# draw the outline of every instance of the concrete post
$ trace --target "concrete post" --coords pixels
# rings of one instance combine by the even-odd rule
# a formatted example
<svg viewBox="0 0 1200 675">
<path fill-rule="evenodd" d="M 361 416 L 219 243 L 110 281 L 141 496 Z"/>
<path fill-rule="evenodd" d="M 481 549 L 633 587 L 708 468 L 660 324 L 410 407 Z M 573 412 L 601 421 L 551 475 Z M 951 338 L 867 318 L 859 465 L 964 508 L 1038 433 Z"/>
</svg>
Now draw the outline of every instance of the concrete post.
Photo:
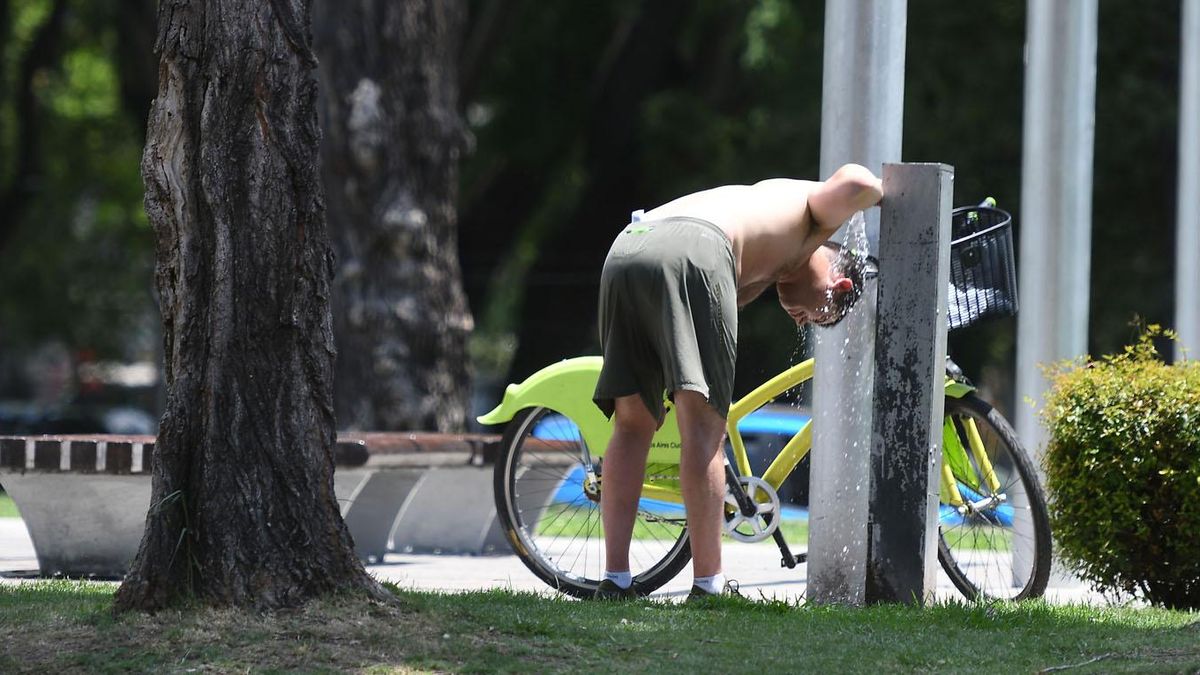
<svg viewBox="0 0 1200 675">
<path fill-rule="evenodd" d="M 810 478 L 810 522 L 807 597 L 814 602 L 863 604 L 866 598 L 867 529 L 869 453 L 874 346 L 874 285 L 868 284 L 857 308 L 837 327 L 815 332 L 817 363 L 813 387 L 814 439 Z M 825 179 L 846 162 L 860 163 L 878 174 L 885 162 L 899 161 L 901 150 L 906 21 L 906 0 L 826 0 L 820 172 Z M 872 254 L 878 253 L 879 211 L 872 208 L 867 214 L 867 236 Z"/>
<path fill-rule="evenodd" d="M 953 168 L 943 164 L 887 164 L 882 171 L 886 198 L 881 213 L 877 322 L 875 338 L 874 417 L 871 444 L 870 499 L 870 542 L 867 572 L 867 602 L 926 602 L 932 599 L 936 584 L 938 527 L 938 472 L 940 465 L 943 418 L 950 228 L 953 190 Z"/>
<path fill-rule="evenodd" d="M 1181 339 L 1176 345 L 1176 360 L 1183 358 L 1182 349 L 1189 349 L 1192 360 L 1200 356 L 1200 203 L 1196 200 L 1200 192 L 1200 0 L 1183 0 L 1181 28 L 1181 71 L 1179 117 L 1179 156 L 1177 210 L 1175 325 Z"/>
</svg>

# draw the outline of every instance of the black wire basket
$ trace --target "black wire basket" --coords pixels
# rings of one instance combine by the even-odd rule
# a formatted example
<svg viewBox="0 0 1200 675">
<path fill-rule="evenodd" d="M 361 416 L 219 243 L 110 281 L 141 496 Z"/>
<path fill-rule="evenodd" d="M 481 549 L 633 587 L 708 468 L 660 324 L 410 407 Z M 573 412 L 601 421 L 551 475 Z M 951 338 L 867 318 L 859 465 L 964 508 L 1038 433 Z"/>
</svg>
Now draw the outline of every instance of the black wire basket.
<svg viewBox="0 0 1200 675">
<path fill-rule="evenodd" d="M 1012 218 L 1008 212 L 992 206 L 958 207 L 952 211 L 950 260 L 950 286 L 947 298 L 948 315 L 947 323 L 950 330 L 966 327 L 988 318 L 1014 316 L 1018 309 L 1015 262 L 1013 251 Z"/>
</svg>

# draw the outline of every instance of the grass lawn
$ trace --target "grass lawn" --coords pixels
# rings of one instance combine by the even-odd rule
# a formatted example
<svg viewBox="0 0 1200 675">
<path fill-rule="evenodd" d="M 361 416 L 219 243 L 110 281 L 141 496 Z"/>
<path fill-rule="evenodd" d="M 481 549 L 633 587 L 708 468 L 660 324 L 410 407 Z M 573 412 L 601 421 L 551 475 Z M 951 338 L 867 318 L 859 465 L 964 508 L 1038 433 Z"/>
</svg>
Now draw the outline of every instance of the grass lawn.
<svg viewBox="0 0 1200 675">
<path fill-rule="evenodd" d="M 591 603 L 498 591 L 447 595 L 398 591 L 394 607 L 351 598 L 336 598 L 312 603 L 304 609 L 266 614 L 208 609 L 113 616 L 111 584 L 57 581 L 0 587 L 0 672 L 364 671 L 373 673 L 427 671 L 480 672 L 885 672 L 1030 672 L 1071 666 L 1071 672 L 1193 672 L 1200 667 L 1200 614 L 1149 609 L 1064 607 L 1042 604 L 946 605 L 923 609 L 895 605 L 858 609 L 722 600 L 695 607 L 663 602 Z"/>
<path fill-rule="evenodd" d="M 11 497 L 6 492 L 0 491 L 0 518 L 14 518 L 21 517 Z"/>
</svg>

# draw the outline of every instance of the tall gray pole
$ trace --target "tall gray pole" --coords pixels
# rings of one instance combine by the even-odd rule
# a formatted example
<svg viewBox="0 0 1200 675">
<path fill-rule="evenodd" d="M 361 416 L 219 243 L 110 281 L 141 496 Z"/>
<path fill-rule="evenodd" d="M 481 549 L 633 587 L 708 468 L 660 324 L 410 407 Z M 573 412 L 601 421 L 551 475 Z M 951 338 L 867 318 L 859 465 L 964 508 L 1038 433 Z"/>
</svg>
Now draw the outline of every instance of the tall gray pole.
<svg viewBox="0 0 1200 675">
<path fill-rule="evenodd" d="M 1015 420 L 1018 437 L 1039 458 L 1044 452 L 1046 433 L 1037 416 L 1048 384 L 1042 372 L 1043 365 L 1083 355 L 1087 349 L 1096 68 L 1097 0 L 1028 0 L 1022 190 L 1020 221 L 1019 294 Z M 1017 536 L 1013 556 L 1014 578 L 1032 563 L 1032 536 Z M 1016 533 L 1031 533 L 1032 522 L 1020 517 L 1013 522 Z"/>
<path fill-rule="evenodd" d="M 1180 84 L 1177 211 L 1175 326 L 1180 338 L 1176 346 L 1176 359 L 1182 359 L 1182 349 L 1190 349 L 1190 359 L 1200 357 L 1200 203 L 1197 198 L 1200 194 L 1200 0 L 1183 0 L 1181 28 L 1181 80 Z"/>
<path fill-rule="evenodd" d="M 1047 386 L 1040 366 L 1086 354 L 1087 347 L 1096 66 L 1097 0 L 1028 0 L 1023 158 L 1021 187 L 1019 283 L 1020 309 L 1018 319 L 1016 432 L 1027 447 L 1040 456 L 1046 436 L 1028 399 L 1040 403 Z"/>
<path fill-rule="evenodd" d="M 866 601 L 866 574 L 869 537 L 867 527 L 874 360 L 875 306 L 873 290 L 870 286 L 856 309 L 837 327 L 817 331 L 816 368 L 813 393 L 814 437 L 810 478 L 810 521 L 807 596 L 814 602 L 862 604 Z M 884 162 L 899 162 L 901 151 L 906 22 L 906 0 L 826 0 L 825 37 L 822 99 L 821 178 L 828 178 L 842 163 L 860 163 L 879 175 Z M 872 254 L 877 253 L 879 236 L 879 211 L 873 208 L 867 215 L 867 234 Z"/>
</svg>

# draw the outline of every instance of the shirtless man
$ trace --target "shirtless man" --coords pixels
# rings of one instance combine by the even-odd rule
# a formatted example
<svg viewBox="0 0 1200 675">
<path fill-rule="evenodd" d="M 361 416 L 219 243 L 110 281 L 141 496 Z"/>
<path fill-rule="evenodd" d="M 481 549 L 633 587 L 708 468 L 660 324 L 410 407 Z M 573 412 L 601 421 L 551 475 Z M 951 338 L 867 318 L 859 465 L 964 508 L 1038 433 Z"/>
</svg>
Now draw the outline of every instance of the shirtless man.
<svg viewBox="0 0 1200 675">
<path fill-rule="evenodd" d="M 882 197 L 881 181 L 863 166 L 846 164 L 824 182 L 772 178 L 752 185 L 724 186 L 684 196 L 652 210 L 620 231 L 601 272 L 600 327 L 604 364 L 593 399 L 614 421 L 614 430 L 604 458 L 601 509 L 606 541 L 606 576 L 596 593 L 598 600 L 636 597 L 629 566 L 629 549 L 649 446 L 665 415 L 664 392 L 673 400 L 681 436 L 680 481 L 687 514 L 695 580 L 689 597 L 703 597 L 723 592 L 720 537 L 723 525 L 725 421 L 732 396 L 738 310 L 774 283 L 782 308 L 799 324 L 831 325 L 841 320 L 862 289 L 832 266 L 833 258 L 821 245 L 855 212 L 874 206 Z"/>
</svg>

